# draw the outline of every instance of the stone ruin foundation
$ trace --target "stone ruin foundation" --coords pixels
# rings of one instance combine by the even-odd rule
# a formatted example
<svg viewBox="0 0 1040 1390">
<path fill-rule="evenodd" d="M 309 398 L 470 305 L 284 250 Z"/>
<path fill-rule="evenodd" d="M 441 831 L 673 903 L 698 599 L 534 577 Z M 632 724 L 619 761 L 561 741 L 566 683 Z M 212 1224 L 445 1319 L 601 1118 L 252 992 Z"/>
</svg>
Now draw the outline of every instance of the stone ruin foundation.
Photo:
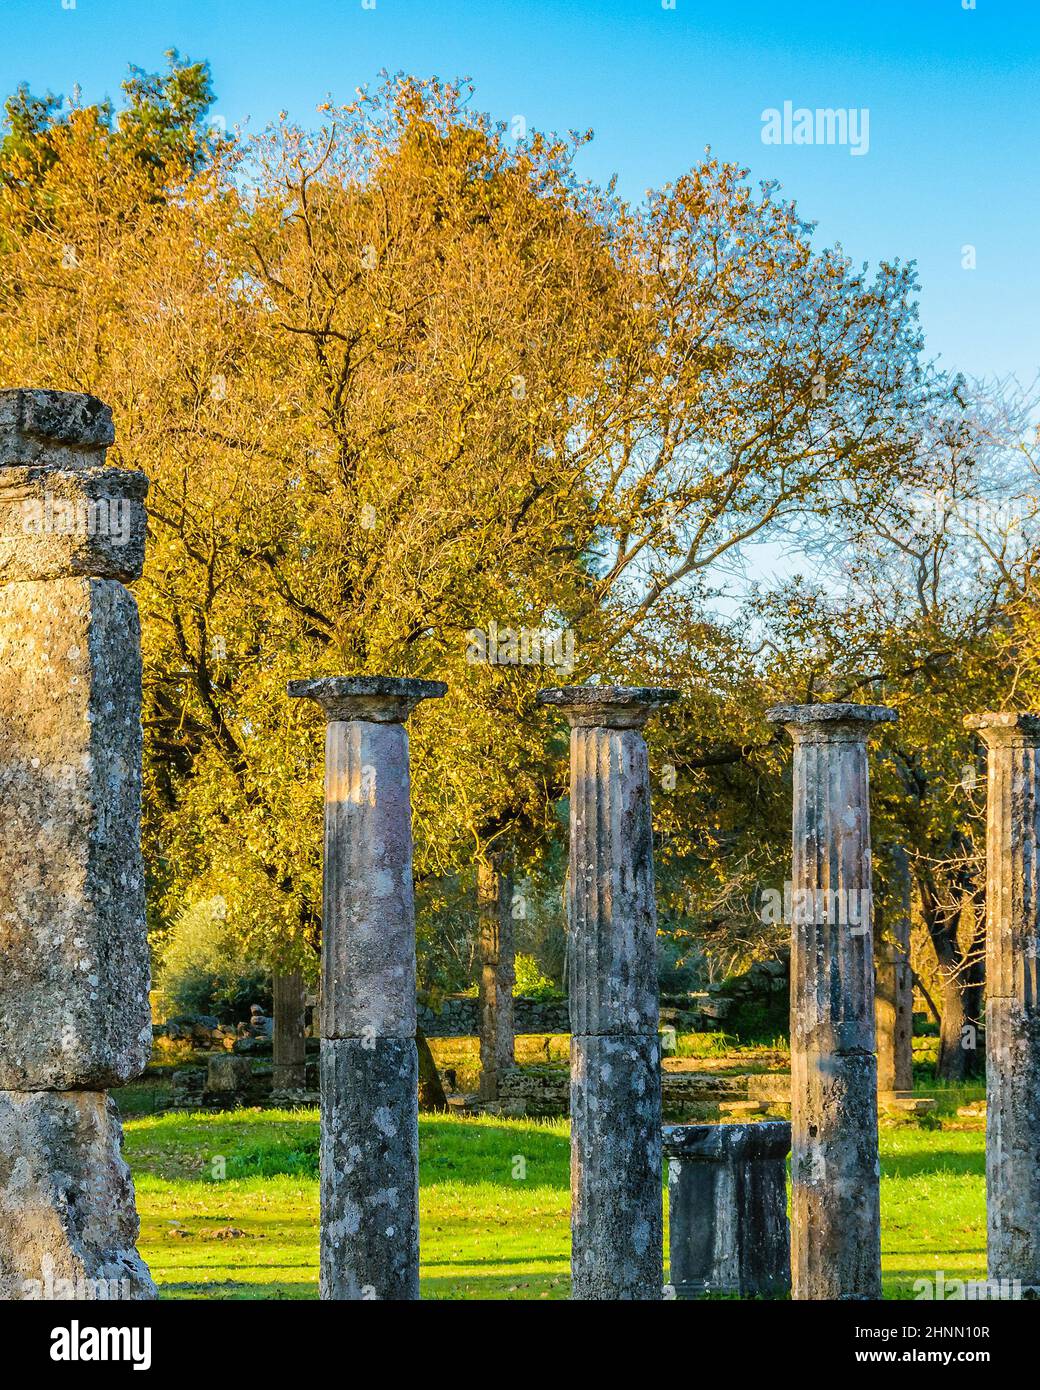
<svg viewBox="0 0 1040 1390">
<path fill-rule="evenodd" d="M 130 1172 L 121 1155 L 122 1123 L 107 1090 L 141 1074 L 150 1055 L 149 973 L 140 831 L 142 741 L 140 632 L 136 603 L 124 584 L 140 575 L 144 554 L 146 478 L 140 473 L 105 467 L 105 450 L 114 440 L 111 412 L 94 397 L 51 391 L 0 391 L 0 1299 L 149 1299 L 157 1292 L 136 1248 L 138 1221 Z"/>
</svg>

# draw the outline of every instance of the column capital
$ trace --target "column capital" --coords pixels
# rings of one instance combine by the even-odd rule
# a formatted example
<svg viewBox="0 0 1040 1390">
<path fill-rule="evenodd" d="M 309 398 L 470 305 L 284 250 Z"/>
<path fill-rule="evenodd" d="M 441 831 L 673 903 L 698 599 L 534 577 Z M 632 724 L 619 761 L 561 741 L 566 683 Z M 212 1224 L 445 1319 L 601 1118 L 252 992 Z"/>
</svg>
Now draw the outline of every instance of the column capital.
<svg viewBox="0 0 1040 1390">
<path fill-rule="evenodd" d="M 898 712 L 886 706 L 837 702 L 809 704 L 780 704 L 767 709 L 766 718 L 769 723 L 783 725 L 795 742 L 823 743 L 866 741 L 877 724 L 898 721 Z"/>
<path fill-rule="evenodd" d="M 571 728 L 598 727 L 622 729 L 643 727 L 652 714 L 681 698 L 680 691 L 673 689 L 649 687 L 600 686 L 588 685 L 545 689 L 538 692 L 537 700 L 540 704 L 558 709 L 567 718 Z"/>
<path fill-rule="evenodd" d="M 111 408 L 92 395 L 54 390 L 11 389 L 0 391 L 0 468 L 40 463 L 63 468 L 96 466 L 104 462 L 104 451 L 115 439 Z"/>
<path fill-rule="evenodd" d="M 989 747 L 1017 744 L 1029 746 L 1040 746 L 1040 715 L 1023 711 L 1005 711 L 1001 712 L 984 712 L 965 716 L 963 723 L 966 728 L 976 732 Z"/>
<path fill-rule="evenodd" d="M 312 700 L 321 706 L 328 722 L 361 721 L 379 723 L 404 723 L 421 700 L 442 698 L 448 692 L 445 682 L 383 676 L 347 676 L 297 680 L 289 683 L 287 689 L 290 698 Z"/>
</svg>

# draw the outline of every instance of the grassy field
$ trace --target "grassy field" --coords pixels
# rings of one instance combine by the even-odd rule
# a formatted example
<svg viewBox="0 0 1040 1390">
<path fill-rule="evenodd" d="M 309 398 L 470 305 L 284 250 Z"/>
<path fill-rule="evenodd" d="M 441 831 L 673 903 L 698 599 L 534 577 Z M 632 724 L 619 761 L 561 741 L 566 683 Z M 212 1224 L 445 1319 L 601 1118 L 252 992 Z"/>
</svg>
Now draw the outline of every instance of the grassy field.
<svg viewBox="0 0 1040 1390">
<path fill-rule="evenodd" d="M 127 1156 L 135 1175 L 142 1220 L 141 1250 L 166 1298 L 315 1298 L 317 1294 L 318 1224 L 318 1127 L 316 1111 L 241 1110 L 227 1113 L 141 1115 L 126 1122 Z M 568 1139 L 566 1122 L 425 1116 L 421 1123 L 422 1293 L 426 1298 L 551 1299 L 568 1297 Z M 984 1138 L 981 1120 L 956 1120 L 954 1107 L 979 1091 L 943 1095 L 941 1128 L 904 1124 L 882 1127 L 883 1262 L 886 1297 L 911 1297 L 913 1280 L 943 1270 L 950 1279 L 984 1277 Z"/>
</svg>

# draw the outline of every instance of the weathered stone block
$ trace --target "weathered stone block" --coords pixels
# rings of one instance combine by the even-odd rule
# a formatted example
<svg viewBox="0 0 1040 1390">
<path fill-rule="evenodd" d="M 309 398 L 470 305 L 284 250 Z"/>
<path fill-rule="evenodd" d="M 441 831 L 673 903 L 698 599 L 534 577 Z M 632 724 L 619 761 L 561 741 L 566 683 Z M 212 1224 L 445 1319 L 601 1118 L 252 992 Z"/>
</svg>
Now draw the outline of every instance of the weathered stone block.
<svg viewBox="0 0 1040 1390">
<path fill-rule="evenodd" d="M 663 1151 L 668 1160 L 670 1280 L 678 1298 L 692 1298 L 708 1293 L 736 1294 L 741 1297 L 780 1297 L 790 1289 L 790 1235 L 787 1215 L 786 1158 L 791 1142 L 791 1125 L 780 1121 L 746 1125 L 687 1125 L 664 1128 Z"/>
<path fill-rule="evenodd" d="M 56 469 L 36 466 L 0 469 L 0 583 L 22 580 L 42 580 L 78 575 L 132 581 L 141 575 L 145 551 L 147 478 L 141 473 L 109 468 Z"/>
<path fill-rule="evenodd" d="M 584 1300 L 651 1300 L 663 1297 L 663 1241 L 660 1054 L 657 1037 L 604 1035 L 571 1039 L 572 1189 L 572 1297 Z"/>
<path fill-rule="evenodd" d="M 205 1089 L 209 1095 L 239 1095 L 249 1087 L 253 1075 L 252 1066 L 249 1058 L 225 1053 L 209 1057 L 207 1063 L 207 1071 Z"/>
<path fill-rule="evenodd" d="M 93 467 L 103 463 L 106 448 L 115 441 L 112 410 L 92 395 L 51 390 L 9 389 L 0 392 L 0 468 L 44 462 L 55 468 Z"/>
<path fill-rule="evenodd" d="M 105 1094 L 87 1091 L 25 1093 L 0 1090 L 0 1299 L 106 1300 L 155 1299 L 156 1289 L 135 1247 L 139 1230 L 131 1175 L 121 1153 L 122 1130 L 116 1106 Z"/>
<path fill-rule="evenodd" d="M 0 585 L 0 1088 L 12 1090 L 102 1089 L 139 1075 L 148 1060 L 151 1043 L 143 871 L 139 835 L 141 784 L 141 674 L 139 624 L 135 602 L 121 584 L 109 580 L 66 579 Z"/>
<path fill-rule="evenodd" d="M 328 1300 L 414 1300 L 419 1298 L 418 1151 L 418 1066 L 415 1040 L 383 1038 L 367 1043 L 355 1040 L 321 1040 L 321 1221 L 322 1235 L 321 1298 Z"/>
</svg>

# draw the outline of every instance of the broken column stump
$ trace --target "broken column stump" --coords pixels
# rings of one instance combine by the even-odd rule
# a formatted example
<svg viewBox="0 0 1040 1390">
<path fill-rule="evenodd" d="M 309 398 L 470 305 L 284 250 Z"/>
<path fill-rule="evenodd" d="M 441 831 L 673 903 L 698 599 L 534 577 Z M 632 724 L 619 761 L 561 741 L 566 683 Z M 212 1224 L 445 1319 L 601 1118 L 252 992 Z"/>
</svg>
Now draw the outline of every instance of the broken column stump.
<svg viewBox="0 0 1040 1390">
<path fill-rule="evenodd" d="M 792 1126 L 792 1294 L 795 1299 L 872 1299 L 881 1297 L 879 1164 L 867 741 L 875 726 L 898 717 L 887 707 L 834 703 L 773 707 L 767 718 L 786 727 L 794 743 L 791 998 Z"/>
<path fill-rule="evenodd" d="M 569 914 L 568 966 L 571 1034 L 572 1297 L 577 1300 L 649 1300 L 663 1297 L 663 1244 L 660 1056 L 655 894 L 648 755 L 641 729 L 653 713 L 678 698 L 678 692 L 662 689 L 589 686 L 540 691 L 538 701 L 562 711 L 571 726 Z"/>
<path fill-rule="evenodd" d="M 140 632 L 136 603 L 123 583 L 140 576 L 144 555 L 146 478 L 140 473 L 105 467 L 105 450 L 114 437 L 110 410 L 93 397 L 59 391 L 0 391 L 0 1297 L 151 1299 L 156 1290 L 135 1248 L 138 1228 L 131 1179 L 120 1154 L 119 1116 L 105 1092 L 141 1074 L 150 1056 L 149 965 L 140 838 L 142 741 Z"/>
<path fill-rule="evenodd" d="M 1040 858 L 1040 715 L 1006 711 L 969 716 L 964 723 L 980 734 L 988 749 L 986 924 L 986 1050 L 987 1100 L 986 1123 L 988 1280 L 1018 1281 L 1023 1298 L 1040 1298 L 1040 880 L 1037 875 Z"/>
<path fill-rule="evenodd" d="M 790 1289 L 790 1234 L 787 1213 L 786 1160 L 791 1144 L 791 1125 L 780 1120 L 760 1123 L 664 1126 L 662 1151 L 668 1163 L 670 1283 L 678 1299 L 694 1298 L 710 1293 L 736 1295 L 742 1298 L 786 1296 Z"/>
<path fill-rule="evenodd" d="M 320 1298 L 328 1300 L 413 1300 L 419 1297 L 418 1159 L 418 1066 L 416 1044 L 416 977 L 409 750 L 405 721 L 420 700 L 443 697 L 447 687 L 440 682 L 374 676 L 332 678 L 291 682 L 290 696 L 317 701 L 326 715 L 325 826 L 321 1011 L 321 1213 Z"/>
</svg>

